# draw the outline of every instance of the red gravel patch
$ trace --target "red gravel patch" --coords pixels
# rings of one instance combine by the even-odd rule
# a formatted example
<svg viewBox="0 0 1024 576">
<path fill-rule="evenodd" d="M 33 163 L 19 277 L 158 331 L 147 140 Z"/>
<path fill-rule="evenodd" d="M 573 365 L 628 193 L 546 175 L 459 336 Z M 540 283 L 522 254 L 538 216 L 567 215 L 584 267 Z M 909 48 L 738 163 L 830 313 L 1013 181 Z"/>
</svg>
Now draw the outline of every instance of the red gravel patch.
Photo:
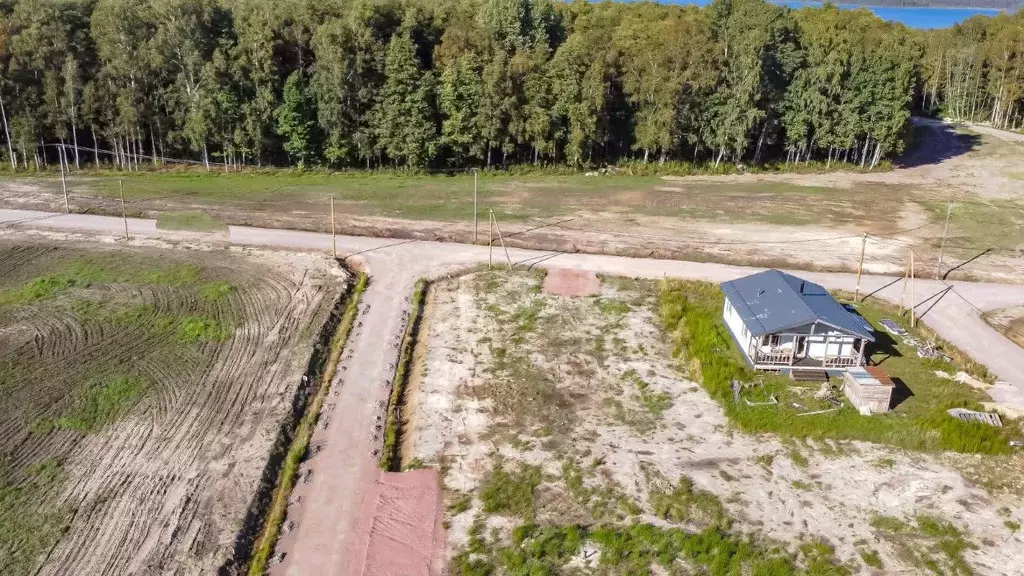
<svg viewBox="0 0 1024 576">
<path fill-rule="evenodd" d="M 588 296 L 600 294 L 600 282 L 595 272 L 562 268 L 553 268 L 548 270 L 543 287 L 545 293 L 568 296 Z"/>
<path fill-rule="evenodd" d="M 444 508 L 438 471 L 434 469 L 422 469 L 400 473 L 383 472 L 363 502 L 359 534 L 356 541 L 356 570 L 349 572 L 361 576 L 441 576 L 444 565 L 445 532 L 442 525 Z"/>
</svg>

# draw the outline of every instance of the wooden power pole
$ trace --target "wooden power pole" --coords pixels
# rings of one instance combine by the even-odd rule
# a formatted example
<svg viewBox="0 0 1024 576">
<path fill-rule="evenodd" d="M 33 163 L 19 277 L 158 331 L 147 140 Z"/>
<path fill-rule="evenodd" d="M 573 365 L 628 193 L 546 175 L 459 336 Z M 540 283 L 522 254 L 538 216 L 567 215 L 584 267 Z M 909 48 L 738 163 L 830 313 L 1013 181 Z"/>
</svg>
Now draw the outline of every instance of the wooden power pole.
<svg viewBox="0 0 1024 576">
<path fill-rule="evenodd" d="M 120 201 L 122 209 L 122 214 L 124 226 L 125 236 L 125 240 L 130 240 L 127 220 L 125 203 L 123 191 L 123 180 L 119 180 L 119 185 Z"/>
<path fill-rule="evenodd" d="M 474 178 L 474 227 L 474 232 L 473 243 L 476 244 L 478 240 L 478 169 L 474 168 L 473 170 Z"/>
<path fill-rule="evenodd" d="M 902 318 L 902 315 L 906 309 L 906 299 L 907 285 L 910 271 L 909 254 L 908 255 L 908 260 L 905 265 L 905 272 L 902 284 L 901 298 L 900 301 L 899 314 Z"/>
<path fill-rule="evenodd" d="M 862 237 L 862 247 L 860 253 L 860 257 L 858 265 L 856 285 L 855 288 L 855 295 L 854 302 L 859 302 L 859 296 L 864 259 L 866 247 L 867 233 L 864 233 Z"/>
<path fill-rule="evenodd" d="M 65 203 L 66 212 L 70 214 L 70 209 L 69 198 L 67 188 L 64 161 L 64 154 L 63 147 L 59 147 L 59 156 L 58 160 L 60 165 L 62 185 Z"/>
<path fill-rule="evenodd" d="M 943 232 L 937 266 L 936 275 L 941 281 L 942 277 L 942 265 L 944 253 L 944 247 L 947 235 L 953 204 L 951 198 L 947 204 L 947 212 Z"/>
<path fill-rule="evenodd" d="M 493 209 L 489 213 L 495 229 L 498 235 L 501 244 L 505 254 L 509 271 L 513 271 L 513 268 L 507 248 L 505 244 L 498 224 L 496 218 L 493 214 Z"/>
<path fill-rule="evenodd" d="M 911 328 L 915 327 L 916 323 L 916 319 L 914 287 L 915 271 L 914 251 L 911 248 L 910 259 L 910 312 Z"/>
<path fill-rule="evenodd" d="M 336 232 L 335 210 L 335 206 L 334 197 L 330 196 L 331 222 L 332 246 L 333 257 L 337 260 Z"/>
</svg>

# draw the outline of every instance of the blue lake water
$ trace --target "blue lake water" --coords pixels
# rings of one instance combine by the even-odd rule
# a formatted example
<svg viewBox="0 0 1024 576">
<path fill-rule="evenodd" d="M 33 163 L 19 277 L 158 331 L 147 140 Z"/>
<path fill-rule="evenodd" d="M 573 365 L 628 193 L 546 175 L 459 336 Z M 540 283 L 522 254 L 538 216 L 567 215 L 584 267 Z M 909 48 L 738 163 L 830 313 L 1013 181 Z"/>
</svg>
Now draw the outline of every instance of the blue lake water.
<svg viewBox="0 0 1024 576">
<path fill-rule="evenodd" d="M 999 13 L 999 10 L 989 9 L 965 8 L 930 8 L 908 7 L 883 7 L 870 6 L 864 7 L 885 20 L 899 22 L 914 28 L 944 28 L 963 21 L 972 16 L 977 15 L 993 16 Z M 806 6 L 821 6 L 821 2 L 802 2 L 798 0 L 780 0 L 775 3 L 793 8 L 800 8 Z M 711 0 L 660 0 L 664 4 L 693 4 L 702 6 L 708 4 Z M 844 4 L 838 4 L 840 8 L 849 9 L 861 8 L 859 6 Z"/>
</svg>

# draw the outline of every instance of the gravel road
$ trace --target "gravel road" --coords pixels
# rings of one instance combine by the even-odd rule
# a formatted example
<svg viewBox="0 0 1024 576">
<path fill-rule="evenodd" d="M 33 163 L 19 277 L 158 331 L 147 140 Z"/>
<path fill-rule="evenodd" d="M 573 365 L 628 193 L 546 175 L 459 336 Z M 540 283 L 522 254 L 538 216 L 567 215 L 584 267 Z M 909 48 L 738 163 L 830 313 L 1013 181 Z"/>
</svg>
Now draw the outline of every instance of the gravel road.
<svg viewBox="0 0 1024 576">
<path fill-rule="evenodd" d="M 361 306 L 360 322 L 352 336 L 325 410 L 312 444 L 321 448 L 307 464 L 313 474 L 296 491 L 287 517 L 296 524 L 281 539 L 278 550 L 286 553 L 284 561 L 272 568 L 271 575 L 361 575 L 361 551 L 352 549 L 361 502 L 377 476 L 375 450 L 381 445 L 381 432 L 375 431 L 398 356 L 398 342 L 404 329 L 412 287 L 417 277 L 435 277 L 488 261 L 488 247 L 449 243 L 338 236 L 338 253 L 362 264 L 372 277 Z M 927 325 L 986 365 L 1006 384 L 997 388 L 1010 397 L 1024 395 L 1024 351 L 986 324 L 979 312 L 1024 304 L 1024 285 L 917 280 L 914 293 L 917 310 Z M 508 256 L 517 266 L 551 266 L 594 271 L 604 274 L 651 278 L 676 277 L 722 282 L 753 272 L 752 268 L 716 264 L 511 249 Z M 123 221 L 112 217 L 10 210 L 0 210 L 0 229 L 13 233 L 22 228 L 90 232 L 116 236 L 124 234 Z M 331 251 L 331 237 L 325 234 L 231 226 L 228 235 L 231 244 Z M 901 292 L 901 278 L 864 275 L 861 290 L 898 303 Z M 829 288 L 853 291 L 857 280 L 854 274 L 795 272 Z M 128 219 L 132 236 L 182 238 L 182 233 L 158 230 L 153 220 Z M 498 247 L 494 252 L 494 263 L 505 265 L 505 255 Z M 203 234 L 185 235 L 201 243 Z"/>
</svg>

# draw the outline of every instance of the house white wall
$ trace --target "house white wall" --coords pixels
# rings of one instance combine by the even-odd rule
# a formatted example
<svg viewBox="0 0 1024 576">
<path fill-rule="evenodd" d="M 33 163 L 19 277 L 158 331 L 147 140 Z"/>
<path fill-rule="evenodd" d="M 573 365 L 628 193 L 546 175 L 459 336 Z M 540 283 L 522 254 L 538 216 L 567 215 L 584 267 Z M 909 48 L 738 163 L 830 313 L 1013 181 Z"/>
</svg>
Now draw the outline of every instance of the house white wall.
<svg viewBox="0 0 1024 576">
<path fill-rule="evenodd" d="M 728 328 L 739 344 L 742 352 L 750 359 L 752 352 L 752 337 L 749 331 L 728 299 L 726 297 L 723 312 L 723 318 Z"/>
</svg>

